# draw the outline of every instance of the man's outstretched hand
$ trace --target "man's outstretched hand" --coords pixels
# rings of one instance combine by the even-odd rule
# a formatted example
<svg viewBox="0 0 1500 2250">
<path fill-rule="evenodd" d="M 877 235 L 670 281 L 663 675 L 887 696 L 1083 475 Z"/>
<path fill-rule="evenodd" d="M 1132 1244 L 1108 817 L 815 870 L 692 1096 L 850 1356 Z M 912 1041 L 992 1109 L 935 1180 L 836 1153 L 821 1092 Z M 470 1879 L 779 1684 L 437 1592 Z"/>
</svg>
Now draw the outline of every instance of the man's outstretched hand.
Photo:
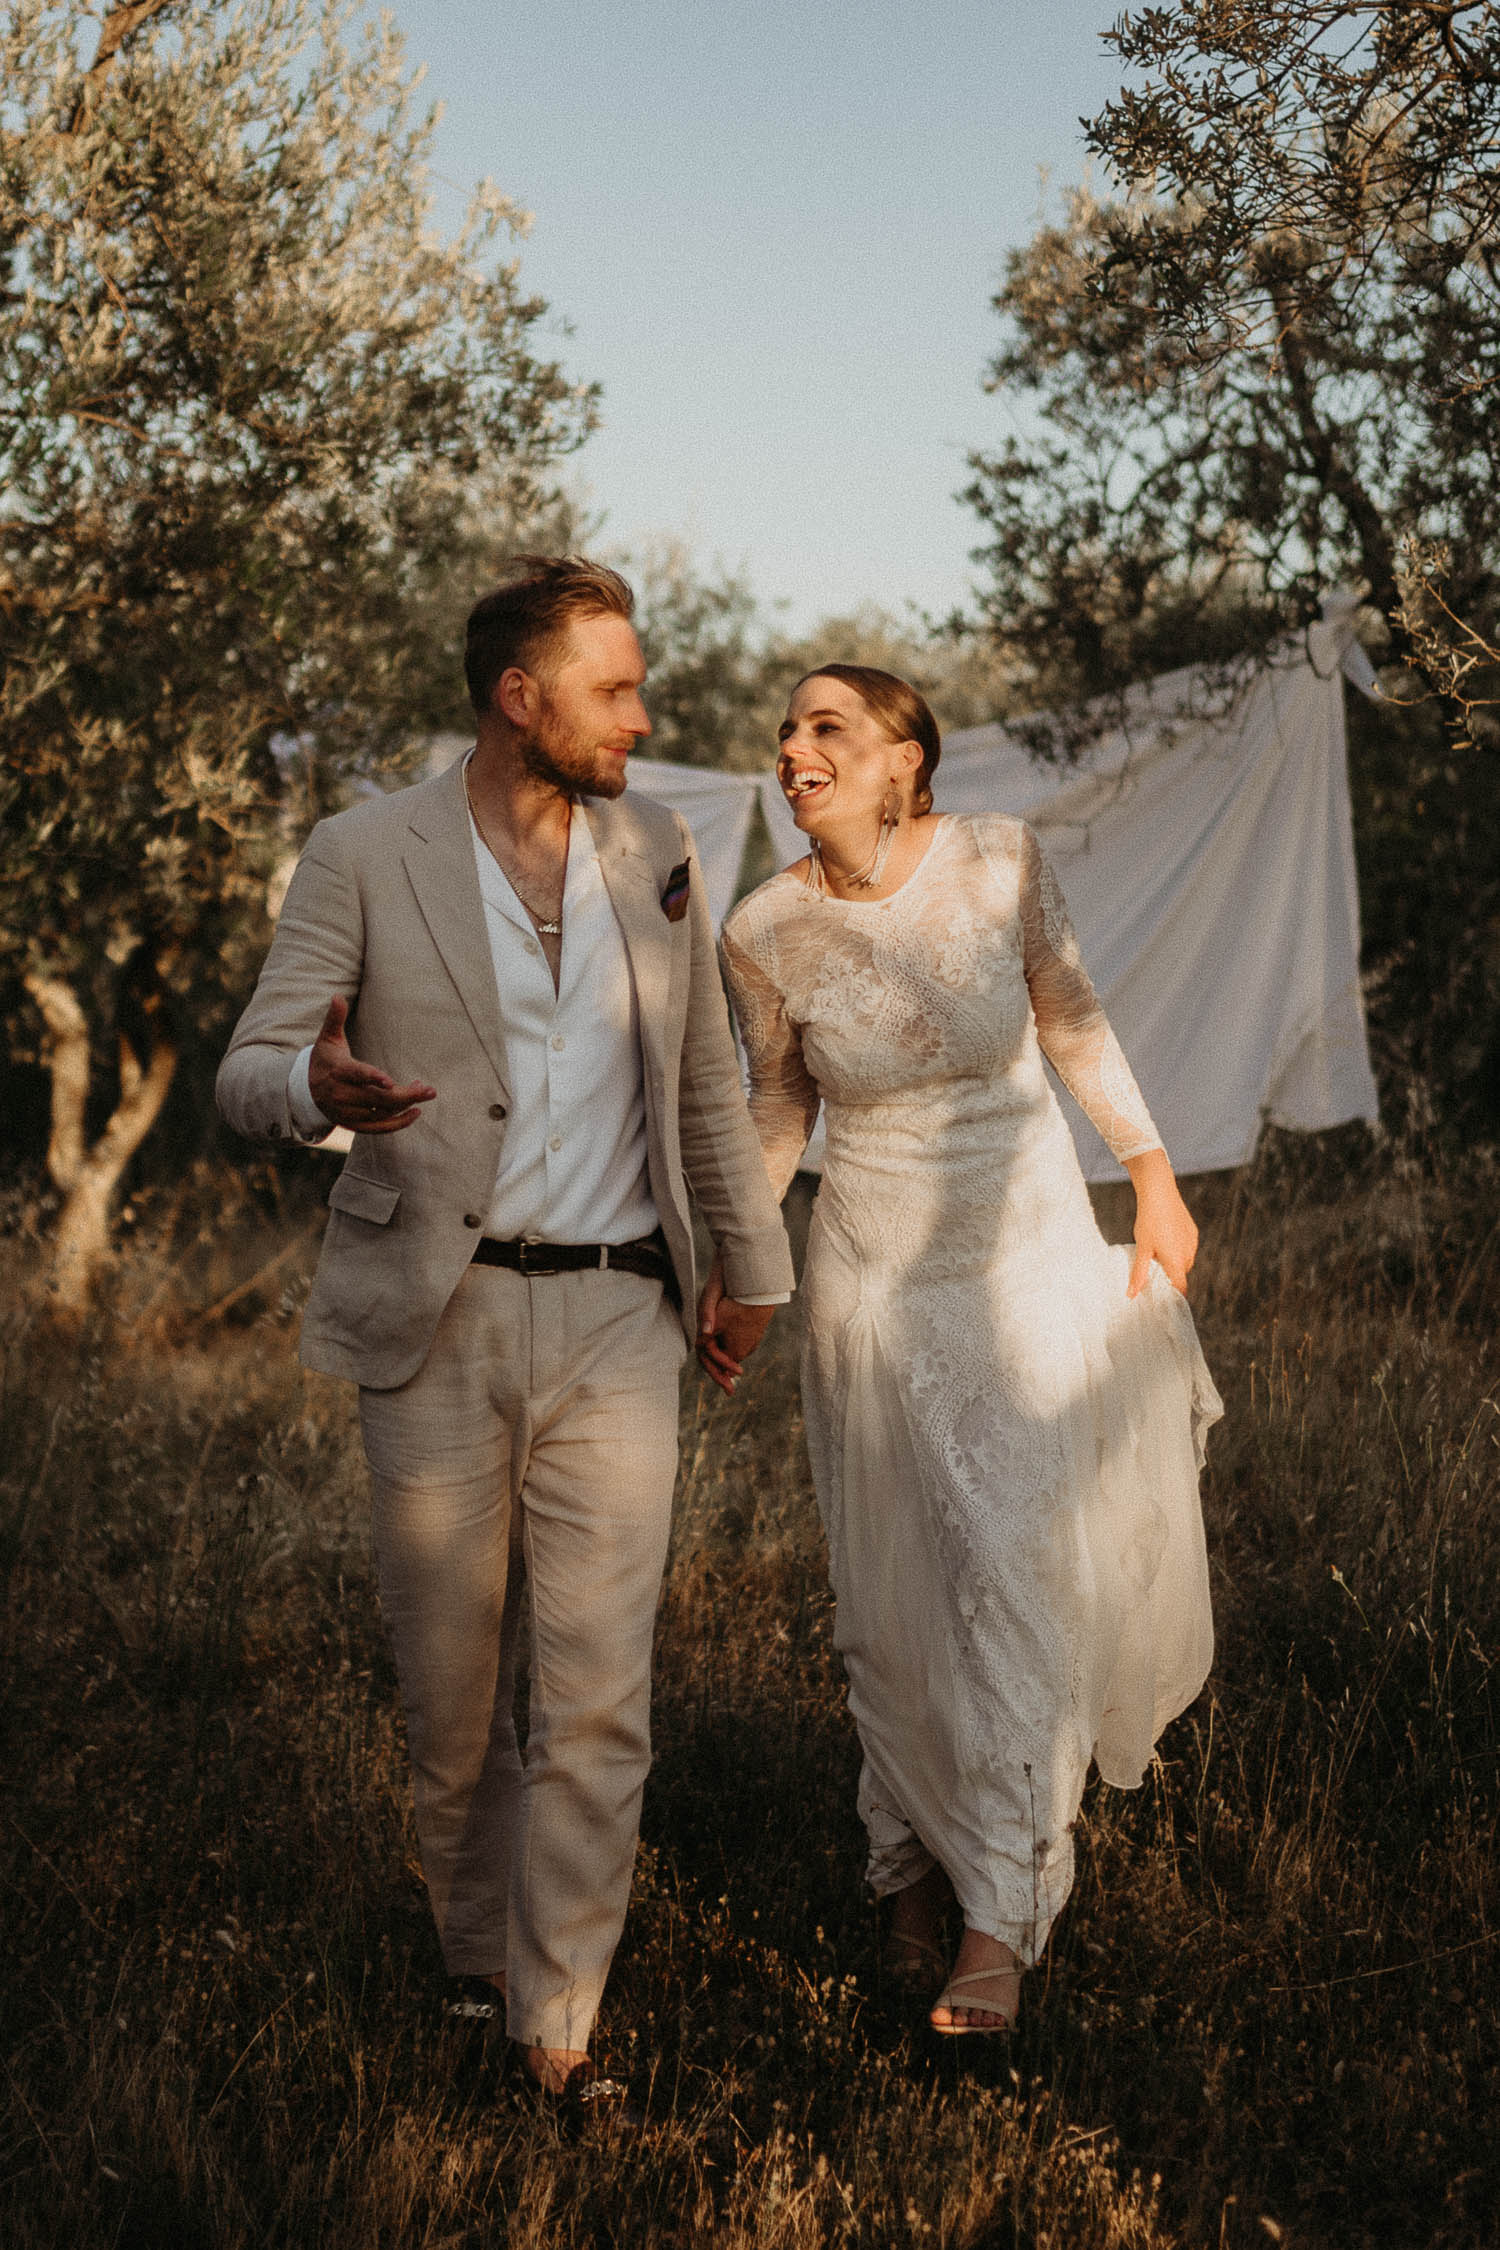
<svg viewBox="0 0 1500 2250">
<path fill-rule="evenodd" d="M 349 1005 L 340 995 L 333 996 L 309 1060 L 309 1090 L 316 1106 L 334 1124 L 360 1134 L 382 1134 L 396 1132 L 412 1124 L 420 1114 L 420 1105 L 435 1098 L 436 1089 L 421 1082 L 398 1088 L 386 1073 L 353 1057 L 345 1033 Z"/>
<path fill-rule="evenodd" d="M 705 1372 L 727 1394 L 732 1395 L 746 1358 L 761 1344 L 776 1307 L 746 1305 L 724 1294 L 722 1271 L 716 1259 L 699 1300 L 697 1355 Z"/>
</svg>

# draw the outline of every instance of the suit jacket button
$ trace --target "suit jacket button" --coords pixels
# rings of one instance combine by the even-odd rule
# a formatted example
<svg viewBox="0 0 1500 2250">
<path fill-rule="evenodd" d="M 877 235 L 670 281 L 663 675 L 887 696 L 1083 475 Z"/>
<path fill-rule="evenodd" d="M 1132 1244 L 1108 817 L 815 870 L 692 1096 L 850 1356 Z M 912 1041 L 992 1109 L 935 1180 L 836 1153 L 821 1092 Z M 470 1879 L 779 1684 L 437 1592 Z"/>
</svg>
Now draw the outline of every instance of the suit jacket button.
<svg viewBox="0 0 1500 2250">
<path fill-rule="evenodd" d="M 507 1114 L 505 1104 L 495 1103 L 490 1106 L 488 1114 L 492 1120 L 503 1120 Z"/>
<path fill-rule="evenodd" d="M 480 1215 L 473 1213 L 466 1213 L 463 1219 L 463 1223 L 466 1228 L 477 1229 L 481 1226 L 482 1220 Z"/>
</svg>

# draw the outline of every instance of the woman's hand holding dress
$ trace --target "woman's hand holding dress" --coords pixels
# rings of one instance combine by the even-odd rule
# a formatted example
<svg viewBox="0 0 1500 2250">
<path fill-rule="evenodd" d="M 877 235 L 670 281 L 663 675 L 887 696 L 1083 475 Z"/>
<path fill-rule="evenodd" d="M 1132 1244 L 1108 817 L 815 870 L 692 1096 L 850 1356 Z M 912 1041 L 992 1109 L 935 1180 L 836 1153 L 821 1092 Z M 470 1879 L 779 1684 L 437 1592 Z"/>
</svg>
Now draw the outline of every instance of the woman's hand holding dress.
<svg viewBox="0 0 1500 2250">
<path fill-rule="evenodd" d="M 1133 1301 L 1147 1284 L 1153 1260 L 1160 1265 L 1174 1288 L 1183 1295 L 1197 1249 L 1198 1231 L 1177 1188 L 1171 1165 L 1086 971 L 1061 894 L 1033 835 L 1026 831 L 1020 899 L 1026 977 L 1042 1051 L 1131 1177 L 1136 1197 L 1135 1256 L 1126 1293 Z"/>
<path fill-rule="evenodd" d="M 1153 1260 L 1161 1266 L 1170 1284 L 1181 1294 L 1186 1296 L 1187 1278 L 1195 1259 L 1198 1243 L 1198 1229 L 1182 1198 L 1165 1151 L 1156 1148 L 1126 1161 L 1136 1196 L 1134 1235 L 1136 1254 L 1126 1295 L 1133 1300 L 1147 1284 Z"/>
</svg>

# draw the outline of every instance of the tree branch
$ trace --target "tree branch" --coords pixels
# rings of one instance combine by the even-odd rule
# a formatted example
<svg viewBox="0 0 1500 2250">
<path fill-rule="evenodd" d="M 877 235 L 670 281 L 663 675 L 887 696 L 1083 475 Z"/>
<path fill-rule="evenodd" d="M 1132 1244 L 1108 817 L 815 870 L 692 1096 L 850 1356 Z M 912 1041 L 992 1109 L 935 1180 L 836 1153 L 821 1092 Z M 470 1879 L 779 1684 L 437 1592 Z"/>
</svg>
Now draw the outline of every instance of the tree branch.
<svg viewBox="0 0 1500 2250">
<path fill-rule="evenodd" d="M 1388 615 L 1395 610 L 1399 597 L 1393 547 L 1383 516 L 1366 489 L 1345 461 L 1334 433 L 1318 415 L 1306 348 L 1296 312 L 1273 291 L 1279 329 L 1278 346 L 1301 441 L 1319 485 L 1337 500 L 1358 543 L 1373 602 Z"/>
<path fill-rule="evenodd" d="M 117 1106 L 88 1161 L 112 1172 L 116 1178 L 140 1144 L 158 1115 L 175 1070 L 177 1058 L 176 1044 L 167 1037 L 153 1015 L 150 1021 L 147 1061 L 143 1064 L 123 1032 L 119 1040 L 120 1095 Z"/>
<path fill-rule="evenodd" d="M 104 81 L 117 55 L 142 25 L 174 4 L 174 0 L 119 0 L 102 22 L 95 58 L 84 78 L 67 130 L 69 134 L 76 134 L 88 120 L 101 95 Z"/>
<path fill-rule="evenodd" d="M 49 589 L 32 589 L 19 587 L 12 583 L 0 581 L 0 612 L 9 615 L 20 609 L 45 616 L 81 614 L 117 606 L 116 597 L 103 594 L 83 594 L 68 596 Z"/>
</svg>

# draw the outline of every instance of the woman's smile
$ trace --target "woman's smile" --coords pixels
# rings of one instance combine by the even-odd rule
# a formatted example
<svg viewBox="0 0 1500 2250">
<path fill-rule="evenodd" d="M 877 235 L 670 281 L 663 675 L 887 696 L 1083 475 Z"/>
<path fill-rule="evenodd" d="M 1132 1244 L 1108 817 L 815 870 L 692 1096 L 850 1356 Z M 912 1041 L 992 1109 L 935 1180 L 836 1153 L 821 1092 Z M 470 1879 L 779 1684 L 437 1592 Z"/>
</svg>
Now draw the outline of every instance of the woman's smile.
<svg viewBox="0 0 1500 2250">
<path fill-rule="evenodd" d="M 832 788 L 833 776 L 826 771 L 803 766 L 783 765 L 779 778 L 783 791 L 790 802 L 801 803 Z"/>
</svg>

